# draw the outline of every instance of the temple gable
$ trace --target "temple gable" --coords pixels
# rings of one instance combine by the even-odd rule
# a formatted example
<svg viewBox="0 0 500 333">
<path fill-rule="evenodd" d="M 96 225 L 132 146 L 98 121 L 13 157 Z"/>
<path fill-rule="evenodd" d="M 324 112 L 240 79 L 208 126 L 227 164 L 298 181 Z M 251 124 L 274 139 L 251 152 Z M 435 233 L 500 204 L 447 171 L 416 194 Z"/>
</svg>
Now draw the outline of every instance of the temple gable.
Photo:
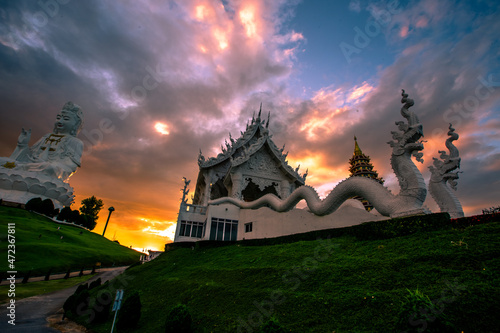
<svg viewBox="0 0 500 333">
<path fill-rule="evenodd" d="M 225 139 L 225 144 L 221 145 L 221 152 L 215 157 L 206 159 L 200 151 L 198 162 L 200 169 L 193 199 L 193 205 L 207 205 L 208 201 L 228 196 L 241 200 L 254 200 L 266 194 L 271 193 L 281 198 L 285 198 L 295 189 L 305 183 L 306 174 L 300 175 L 297 168 L 293 169 L 286 160 L 287 154 L 283 153 L 284 147 L 279 149 L 274 143 L 268 129 L 269 121 L 269 115 L 267 121 L 261 121 L 261 111 L 257 118 L 253 117 L 251 123 L 247 125 L 245 132 L 241 132 L 241 136 L 235 140 L 229 133 L 229 141 Z"/>
</svg>

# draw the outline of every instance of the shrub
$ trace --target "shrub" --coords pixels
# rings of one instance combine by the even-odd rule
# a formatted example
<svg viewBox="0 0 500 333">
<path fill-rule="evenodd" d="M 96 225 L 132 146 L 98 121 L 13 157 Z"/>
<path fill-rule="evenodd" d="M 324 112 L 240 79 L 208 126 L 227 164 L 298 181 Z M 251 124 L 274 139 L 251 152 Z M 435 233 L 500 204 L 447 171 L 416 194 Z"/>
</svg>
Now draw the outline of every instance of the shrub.
<svg viewBox="0 0 500 333">
<path fill-rule="evenodd" d="M 73 313 L 75 306 L 76 295 L 74 294 L 73 294 L 68 297 L 63 305 L 64 315 L 65 316 L 69 316 L 71 312 L 72 313 Z M 63 318 L 64 320 L 64 317 Z"/>
<path fill-rule="evenodd" d="M 118 315 L 117 328 L 121 330 L 131 329 L 136 327 L 140 319 L 141 315 L 141 307 L 142 307 L 139 294 L 136 292 L 126 298 L 122 305 Z"/>
<path fill-rule="evenodd" d="M 166 320 L 165 331 L 167 333 L 188 333 L 192 332 L 192 319 L 188 309 L 185 305 L 178 305 L 172 309 L 169 314 Z"/>
<path fill-rule="evenodd" d="M 84 227 L 90 230 L 93 230 L 95 227 L 97 223 L 98 222 L 94 221 L 92 217 L 88 215 L 84 214 L 79 214 L 75 222 L 75 223 Z"/>
<path fill-rule="evenodd" d="M 279 323 L 276 318 L 272 318 L 262 325 L 260 329 L 260 333 L 283 333 L 287 332 L 285 330 Z"/>
<path fill-rule="evenodd" d="M 70 207 L 65 207 L 63 208 L 62 208 L 58 215 L 58 220 L 63 221 L 71 221 L 71 215 L 72 211 Z"/>
<path fill-rule="evenodd" d="M 446 333 L 457 332 L 446 316 L 443 311 L 443 305 L 438 306 L 431 301 L 428 296 L 427 296 L 417 289 L 414 291 L 408 290 L 409 294 L 402 303 L 399 315 L 397 326 L 398 331 L 404 331 L 408 333 L 412 332 L 423 332 L 423 331 L 431 333 L 435 332 Z"/>
<path fill-rule="evenodd" d="M 84 316 L 90 315 L 93 313 L 89 311 L 88 312 L 89 307 L 90 295 L 88 289 L 83 289 L 80 293 L 76 294 L 74 305 L 72 312 L 75 315 L 80 318 Z M 87 318 L 83 318 L 86 319 L 88 323 L 89 322 L 90 322 L 91 317 Z"/>
<path fill-rule="evenodd" d="M 83 283 L 85 284 L 80 284 L 77 288 L 74 293 L 76 295 L 83 291 L 84 290 L 88 290 L 89 288 L 88 283 Z"/>
<path fill-rule="evenodd" d="M 50 217 L 54 216 L 54 205 L 51 199 L 46 199 L 42 201 L 39 213 Z"/>
<path fill-rule="evenodd" d="M 92 282 L 90 284 L 88 288 L 90 290 L 97 287 L 101 285 L 102 282 L 100 276 L 99 278 Z"/>
<path fill-rule="evenodd" d="M 113 303 L 113 296 L 109 290 L 105 290 L 104 292 L 100 291 L 99 293 L 100 297 L 94 298 L 94 304 L 92 304 L 95 316 L 94 315 L 93 323 L 102 323 L 106 322 L 110 312 L 111 307 Z M 107 299 L 102 297 L 107 293 Z"/>
<path fill-rule="evenodd" d="M 40 212 L 42 205 L 42 199 L 38 197 L 37 198 L 33 198 L 28 201 L 25 206 L 25 209 L 29 211 Z"/>
<path fill-rule="evenodd" d="M 82 310 L 84 311 L 87 306 L 88 308 L 88 302 L 90 295 L 88 291 L 88 283 L 83 283 L 85 284 L 80 284 L 72 295 L 68 297 L 63 305 L 64 313 L 65 316 L 78 315 L 82 314 Z"/>
<path fill-rule="evenodd" d="M 77 210 L 72 210 L 68 222 L 78 223 L 79 218 L 80 214 L 81 213 Z"/>
</svg>

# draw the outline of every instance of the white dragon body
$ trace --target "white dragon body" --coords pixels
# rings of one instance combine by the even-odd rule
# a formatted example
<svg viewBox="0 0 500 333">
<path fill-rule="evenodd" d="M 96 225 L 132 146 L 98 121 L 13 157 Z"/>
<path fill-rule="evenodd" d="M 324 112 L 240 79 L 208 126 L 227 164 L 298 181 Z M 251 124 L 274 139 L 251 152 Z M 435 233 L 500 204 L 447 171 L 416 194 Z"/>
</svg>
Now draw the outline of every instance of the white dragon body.
<svg viewBox="0 0 500 333">
<path fill-rule="evenodd" d="M 392 147 L 391 165 L 398 179 L 401 189 L 399 194 L 395 195 L 388 189 L 373 179 L 361 177 L 351 177 L 338 184 L 328 195 L 325 199 L 321 200 L 315 189 L 309 186 L 302 186 L 298 188 L 283 200 L 272 194 L 265 195 L 256 200 L 249 202 L 242 201 L 231 197 L 225 197 L 210 201 L 209 204 L 214 205 L 229 203 L 245 209 L 257 209 L 261 207 L 269 207 L 278 212 L 284 212 L 293 209 L 301 200 L 305 200 L 310 211 L 315 214 L 321 216 L 331 214 L 341 206 L 346 200 L 355 196 L 361 196 L 370 202 L 379 213 L 385 216 L 396 217 L 429 213 L 426 209 L 422 207 L 426 197 L 427 191 L 426 185 L 421 173 L 412 161 L 412 156 L 416 157 L 417 161 L 423 162 L 422 157 L 423 143 L 419 140 L 423 136 L 422 125 L 415 114 L 408 109 L 414 104 L 403 89 L 401 114 L 407 121 L 396 122 L 399 130 L 391 132 L 393 140 L 387 143 Z"/>
<path fill-rule="evenodd" d="M 452 172 L 460 167 L 461 160 L 458 149 L 453 145 L 453 141 L 458 140 L 459 136 L 455 131 L 455 130 L 450 123 L 448 134 L 449 138 L 444 142 L 450 153 L 449 155 L 444 151 L 439 151 L 440 155 L 440 159 L 434 158 L 433 166 L 428 166 L 431 172 L 431 176 L 429 184 L 429 192 L 440 208 L 442 212 L 448 212 L 451 218 L 456 218 L 463 217 L 464 215 L 462 207 L 458 199 L 452 190 L 456 190 L 458 175 L 459 171 Z"/>
</svg>

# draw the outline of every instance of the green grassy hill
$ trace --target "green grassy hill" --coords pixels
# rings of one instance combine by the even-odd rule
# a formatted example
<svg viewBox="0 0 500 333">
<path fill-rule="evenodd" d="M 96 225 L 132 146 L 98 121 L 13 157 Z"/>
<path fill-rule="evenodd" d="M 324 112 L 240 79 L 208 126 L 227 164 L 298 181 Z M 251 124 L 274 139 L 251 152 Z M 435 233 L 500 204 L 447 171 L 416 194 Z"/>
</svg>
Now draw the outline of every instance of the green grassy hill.
<svg viewBox="0 0 500 333">
<path fill-rule="evenodd" d="M 417 232 L 411 235 L 387 239 L 371 240 L 359 240 L 354 236 L 344 235 L 327 239 L 262 246 L 250 246 L 243 243 L 220 247 L 175 248 L 149 263 L 129 269 L 112 288 L 125 287 L 125 298 L 136 291 L 141 295 L 142 315 L 136 332 L 164 332 L 167 315 L 174 306 L 184 303 L 190 310 L 196 332 L 259 332 L 259 324 L 274 316 L 288 332 L 413 332 L 425 328 L 425 332 L 448 332 L 441 328 L 431 328 L 441 322 L 448 322 L 455 327 L 451 332 L 496 332 L 500 310 L 500 223 L 494 222 L 468 228 Z M 111 313 L 106 323 L 90 326 L 95 332 L 109 332 L 112 320 Z M 433 304 L 427 318 L 423 320 L 425 300 Z M 403 306 L 409 299 L 419 302 Z M 410 291 L 417 295 L 410 298 Z"/>
<path fill-rule="evenodd" d="M 8 271 L 7 252 L 8 238 L 7 240 L 8 223 L 15 223 L 15 244 L 16 248 L 15 259 L 15 267 L 19 277 L 31 270 L 31 276 L 40 275 L 45 275 L 50 268 L 53 273 L 66 271 L 67 269 L 78 270 L 82 267 L 89 269 L 97 262 L 101 262 L 102 266 L 123 265 L 131 264 L 139 260 L 140 254 L 136 251 L 122 246 L 99 235 L 77 227 L 66 225 L 58 224 L 42 216 L 20 209 L 0 206 L 0 257 L 4 259 L 0 263 L 0 268 L 2 272 Z"/>
</svg>

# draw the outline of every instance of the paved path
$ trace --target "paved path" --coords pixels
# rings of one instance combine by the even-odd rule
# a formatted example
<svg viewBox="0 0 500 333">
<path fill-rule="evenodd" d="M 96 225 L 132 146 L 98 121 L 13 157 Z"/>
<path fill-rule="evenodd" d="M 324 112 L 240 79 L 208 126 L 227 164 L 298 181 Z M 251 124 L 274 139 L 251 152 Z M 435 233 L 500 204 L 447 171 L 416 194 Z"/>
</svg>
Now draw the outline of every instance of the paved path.
<svg viewBox="0 0 500 333">
<path fill-rule="evenodd" d="M 76 290 L 77 286 L 72 287 L 47 294 L 16 300 L 15 305 L 15 326 L 8 323 L 9 318 L 8 313 L 7 304 L 2 304 L 0 308 L 0 332 L 52 333 L 57 333 L 59 331 L 49 327 L 46 318 L 58 312 L 62 307 L 66 299 Z M 90 282 L 100 277 L 103 283 L 107 280 L 110 280 L 123 272 L 127 267 L 119 267 L 117 268 L 101 269 L 101 272 L 97 274 L 92 278 L 84 283 Z"/>
<path fill-rule="evenodd" d="M 45 280 L 45 276 L 36 276 L 28 278 L 28 283 L 33 282 L 43 281 Z M 58 274 L 51 274 L 49 280 L 63 279 L 66 274 L 67 273 L 62 273 Z M 103 272 L 110 269 L 114 269 L 114 267 L 112 268 L 96 268 L 95 273 Z M 70 278 L 74 277 L 78 277 L 80 273 L 80 271 L 75 271 L 70 273 Z M 7 279 L 3 279 L 0 283 L 0 285 L 7 285 L 11 283 Z M 82 275 L 87 275 L 91 274 L 92 270 L 84 270 Z M 16 284 L 21 284 L 23 279 L 23 277 L 21 277 L 16 279 Z"/>
</svg>

